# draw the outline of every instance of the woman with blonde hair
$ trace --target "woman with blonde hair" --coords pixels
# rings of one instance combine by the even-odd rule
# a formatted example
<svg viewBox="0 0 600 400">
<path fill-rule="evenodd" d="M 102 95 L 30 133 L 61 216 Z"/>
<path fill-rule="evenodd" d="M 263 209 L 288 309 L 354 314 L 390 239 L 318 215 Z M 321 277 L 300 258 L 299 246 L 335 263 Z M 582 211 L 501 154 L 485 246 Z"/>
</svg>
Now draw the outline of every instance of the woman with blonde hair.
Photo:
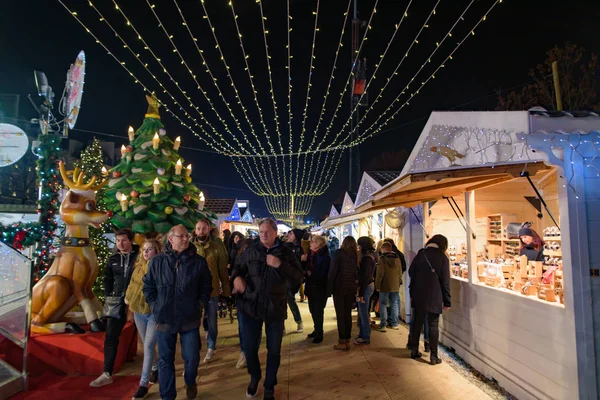
<svg viewBox="0 0 600 400">
<path fill-rule="evenodd" d="M 146 239 L 136 260 L 130 282 L 125 297 L 125 301 L 129 308 L 134 314 L 134 320 L 144 348 L 144 355 L 142 371 L 139 387 L 133 398 L 144 398 L 148 392 L 148 384 L 158 382 L 158 358 L 155 353 L 157 338 L 157 328 L 155 320 L 142 291 L 144 284 L 142 280 L 148 271 L 148 265 L 151 258 L 162 252 L 162 247 L 158 239 Z"/>
</svg>

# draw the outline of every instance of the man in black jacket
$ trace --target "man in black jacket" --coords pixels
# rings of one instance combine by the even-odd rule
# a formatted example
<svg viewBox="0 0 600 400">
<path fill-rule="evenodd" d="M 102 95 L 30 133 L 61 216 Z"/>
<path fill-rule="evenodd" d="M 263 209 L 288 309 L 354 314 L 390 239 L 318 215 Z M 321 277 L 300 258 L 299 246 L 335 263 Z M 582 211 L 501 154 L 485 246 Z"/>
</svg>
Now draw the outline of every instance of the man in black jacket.
<svg viewBox="0 0 600 400">
<path fill-rule="evenodd" d="M 301 281 L 299 285 L 288 281 L 287 288 L 287 302 L 297 325 L 296 333 L 302 333 L 304 328 L 302 317 L 296 302 L 295 296 L 303 285 Z M 302 267 L 301 260 L 301 256 L 303 255 L 303 251 L 301 244 L 303 233 L 302 229 L 292 229 L 288 234 L 286 241 L 284 245 L 292 251 L 300 266 Z M 304 296 L 302 293 L 301 298 L 301 302 Z"/>
<path fill-rule="evenodd" d="M 285 319 L 287 318 L 287 303 L 286 298 L 287 284 L 297 285 L 302 281 L 303 272 L 296 258 L 289 248 L 283 246 L 277 235 L 277 226 L 274 220 L 267 218 L 260 221 L 259 226 L 260 240 L 249 247 L 236 261 L 232 276 L 235 292 L 239 294 L 238 302 L 239 306 L 238 316 L 243 324 L 244 351 L 251 380 L 246 393 L 247 397 L 256 397 L 261 376 L 261 369 L 258 353 L 263 322 L 266 326 L 267 344 L 267 360 L 264 399 L 274 399 L 274 389 L 277 382 L 277 373 L 280 362 L 280 352 Z"/>
<path fill-rule="evenodd" d="M 133 267 L 137 256 L 137 250 L 133 246 L 133 232 L 129 229 L 120 229 L 115 233 L 116 239 L 117 252 L 108 258 L 105 269 L 104 286 L 104 293 L 105 297 L 112 296 L 123 296 L 127 289 L 133 271 Z M 107 327 L 104 344 L 104 371 L 102 375 L 90 383 L 90 387 L 100 387 L 112 383 L 112 374 L 118 348 L 120 335 L 125 324 L 129 319 L 124 302 L 121 307 L 120 319 L 108 318 Z"/>
<path fill-rule="evenodd" d="M 199 329 L 203 307 L 208 303 L 212 290 L 212 278 L 206 260 L 196 253 L 196 247 L 189 242 L 191 237 L 184 225 L 175 225 L 168 233 L 168 242 L 164 253 L 156 256 L 150 260 L 147 273 L 143 279 L 144 284 L 143 293 L 156 321 L 158 338 L 160 395 L 163 400 L 175 399 L 177 394 L 175 383 L 175 369 L 174 365 L 177 337 L 179 333 L 181 344 L 181 355 L 184 361 L 184 375 L 187 399 L 194 399 L 197 394 L 196 378 L 200 357 L 200 342 Z"/>
</svg>

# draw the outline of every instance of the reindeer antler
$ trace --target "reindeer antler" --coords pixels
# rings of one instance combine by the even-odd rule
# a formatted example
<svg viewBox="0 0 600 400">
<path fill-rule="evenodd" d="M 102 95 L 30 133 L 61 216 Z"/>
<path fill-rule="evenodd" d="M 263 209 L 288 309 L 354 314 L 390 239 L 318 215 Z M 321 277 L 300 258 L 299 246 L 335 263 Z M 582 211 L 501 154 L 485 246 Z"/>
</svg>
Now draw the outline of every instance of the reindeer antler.
<svg viewBox="0 0 600 400">
<path fill-rule="evenodd" d="M 96 191 L 100 189 L 105 186 L 108 182 L 108 180 L 96 185 L 94 185 L 97 179 L 94 175 L 88 183 L 83 182 L 84 175 L 84 171 L 82 171 L 77 167 L 74 171 L 68 170 L 70 171 L 65 170 L 64 162 L 59 160 L 59 166 L 60 172 L 65 184 L 72 190 L 92 190 Z M 70 174 L 73 178 L 68 178 Z"/>
</svg>

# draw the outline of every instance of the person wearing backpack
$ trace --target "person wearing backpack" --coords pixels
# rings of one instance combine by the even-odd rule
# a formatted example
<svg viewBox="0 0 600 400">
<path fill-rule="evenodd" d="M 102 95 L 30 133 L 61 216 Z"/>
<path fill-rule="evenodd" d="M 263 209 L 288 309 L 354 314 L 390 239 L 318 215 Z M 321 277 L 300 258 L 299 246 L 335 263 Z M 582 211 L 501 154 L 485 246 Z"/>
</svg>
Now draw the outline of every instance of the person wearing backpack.
<svg viewBox="0 0 600 400">
<path fill-rule="evenodd" d="M 409 267 L 409 275 L 411 279 L 410 288 L 411 303 L 414 310 L 414 321 L 411 334 L 411 358 L 415 359 L 423 355 L 418 351 L 420 335 L 426 314 L 429 328 L 430 364 L 435 365 L 442 362 L 438 355 L 438 344 L 439 332 L 438 327 L 439 317 L 442 312 L 450 310 L 451 305 L 449 260 L 445 253 L 448 247 L 448 241 L 445 236 L 436 234 L 426 244 L 425 248 L 420 250 Z"/>
<path fill-rule="evenodd" d="M 391 244 L 387 242 L 383 242 L 381 246 L 381 256 L 377 265 L 376 271 L 375 286 L 376 290 L 380 293 L 379 297 L 380 305 L 380 318 L 381 320 L 379 330 L 381 332 L 386 332 L 386 327 L 388 318 L 387 311 L 388 305 L 391 310 L 391 324 L 390 329 L 399 330 L 398 321 L 399 290 L 402 283 L 402 265 L 399 257 L 393 251 Z"/>
</svg>

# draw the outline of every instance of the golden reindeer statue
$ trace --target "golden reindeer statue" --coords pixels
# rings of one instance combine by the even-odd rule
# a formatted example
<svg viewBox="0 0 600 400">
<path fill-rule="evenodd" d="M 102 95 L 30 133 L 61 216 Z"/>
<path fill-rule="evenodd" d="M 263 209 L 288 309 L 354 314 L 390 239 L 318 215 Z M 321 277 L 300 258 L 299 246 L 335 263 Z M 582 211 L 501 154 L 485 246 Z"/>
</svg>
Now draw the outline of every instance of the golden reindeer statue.
<svg viewBox="0 0 600 400">
<path fill-rule="evenodd" d="M 103 308 L 94 295 L 92 289 L 98 275 L 98 263 L 89 235 L 88 224 L 98 228 L 108 217 L 107 213 L 96 209 L 96 191 L 103 187 L 105 183 L 96 184 L 96 177 L 92 177 L 88 183 L 83 182 L 84 172 L 77 168 L 73 171 L 65 171 L 64 163 L 60 160 L 59 165 L 61 175 L 69 190 L 61 204 L 59 214 L 66 225 L 66 235 L 62 238 L 60 248 L 49 270 L 33 288 L 31 308 L 32 313 L 31 330 L 37 333 L 59 333 L 67 331 L 74 333 L 84 333 L 83 329 L 76 324 L 66 321 L 65 314 L 77 304 L 81 306 L 91 331 L 104 331 L 104 326 L 99 318 Z"/>
</svg>

